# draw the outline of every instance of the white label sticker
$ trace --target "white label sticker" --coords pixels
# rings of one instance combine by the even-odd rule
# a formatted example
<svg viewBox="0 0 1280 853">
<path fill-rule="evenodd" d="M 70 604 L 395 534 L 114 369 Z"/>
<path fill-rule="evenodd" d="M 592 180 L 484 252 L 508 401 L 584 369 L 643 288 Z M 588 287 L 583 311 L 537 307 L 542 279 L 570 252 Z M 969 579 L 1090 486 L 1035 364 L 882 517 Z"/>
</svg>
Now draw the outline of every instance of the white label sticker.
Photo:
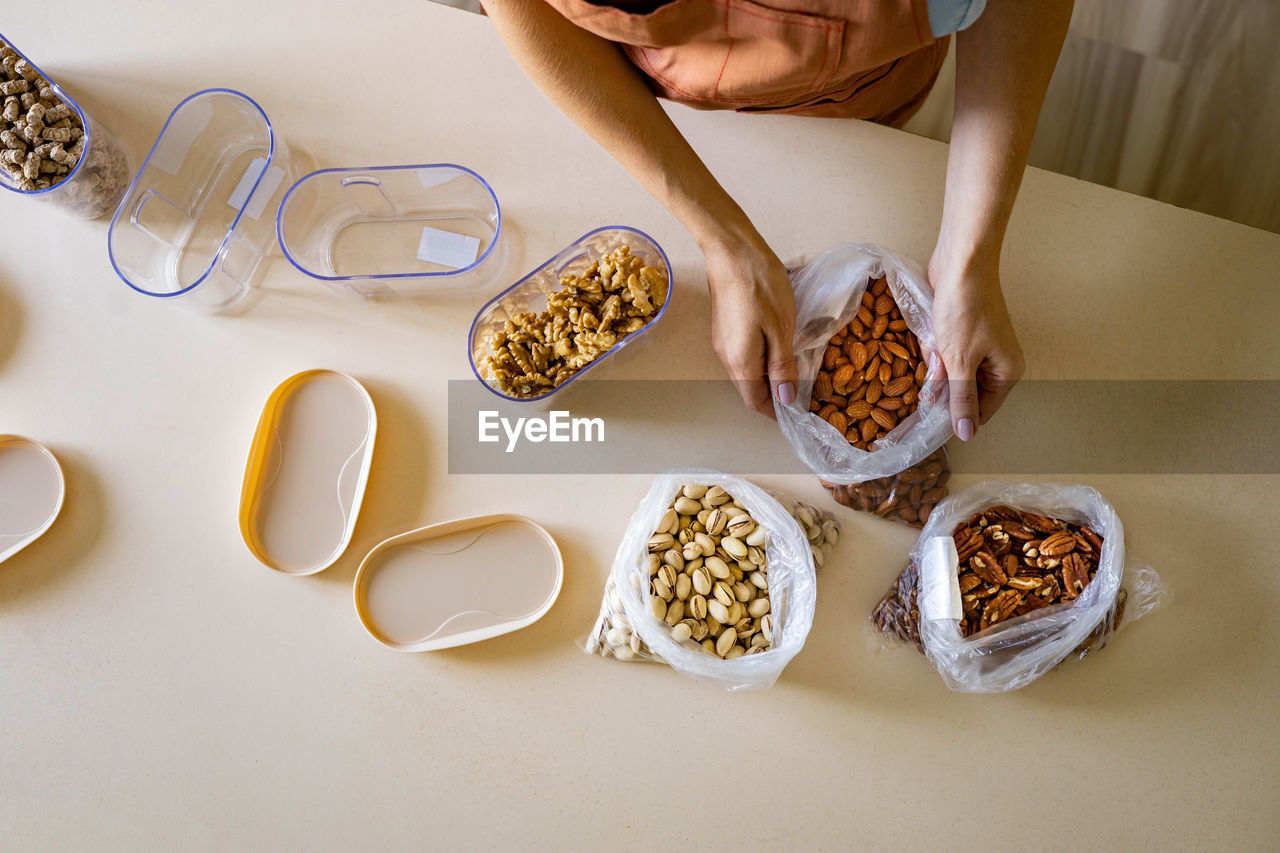
<svg viewBox="0 0 1280 853">
<path fill-rule="evenodd" d="M 424 227 L 416 256 L 419 260 L 457 269 L 465 267 L 475 262 L 479 250 L 480 242 L 479 238 L 459 234 L 429 227 Z"/>
<path fill-rule="evenodd" d="M 254 185 L 266 164 L 266 158 L 257 157 L 251 162 L 228 199 L 227 204 L 238 211 L 242 210 Z"/>
<path fill-rule="evenodd" d="M 260 157 L 253 159 L 228 199 L 228 205 L 237 210 L 243 209 L 244 215 L 256 220 L 261 216 L 268 201 L 272 196 L 284 177 L 284 172 L 278 167 L 270 167 L 259 183 L 258 179 L 267 161 Z M 254 183 L 258 181 L 256 192 L 254 188 Z M 249 196 L 252 191 L 253 197 L 249 201 Z M 246 208 L 246 201 L 250 202 Z"/>
<path fill-rule="evenodd" d="M 939 536 L 926 541 L 919 571 L 920 594 L 919 599 L 921 621 L 948 619 L 960 620 L 964 617 L 957 577 L 959 560 L 955 544 L 951 537 Z"/>
<path fill-rule="evenodd" d="M 278 187 L 285 176 L 284 171 L 278 167 L 272 166 L 265 174 L 245 211 L 245 215 L 255 220 L 259 218 Z"/>
</svg>

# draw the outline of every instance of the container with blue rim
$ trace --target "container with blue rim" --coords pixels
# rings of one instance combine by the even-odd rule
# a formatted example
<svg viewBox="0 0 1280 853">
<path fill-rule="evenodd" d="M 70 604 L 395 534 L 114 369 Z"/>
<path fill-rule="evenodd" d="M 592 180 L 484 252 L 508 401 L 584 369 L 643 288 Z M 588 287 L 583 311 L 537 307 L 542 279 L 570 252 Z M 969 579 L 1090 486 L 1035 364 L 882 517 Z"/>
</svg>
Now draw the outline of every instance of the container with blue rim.
<svg viewBox="0 0 1280 853">
<path fill-rule="evenodd" d="M 656 241 L 646 233 L 627 226 L 608 226 L 595 229 L 582 236 L 485 304 L 474 318 L 468 337 L 469 362 L 474 374 L 489 391 L 507 401 L 523 403 L 545 401 L 560 393 L 588 374 L 601 378 L 597 370 L 625 348 L 631 347 L 663 317 L 669 306 L 673 289 L 672 269 L 666 253 Z M 582 275 L 605 255 L 624 245 L 646 265 L 659 269 L 666 278 L 666 294 L 658 311 L 639 329 L 620 339 L 608 350 L 552 390 L 537 396 L 525 397 L 512 396 L 494 386 L 494 378 L 482 367 L 489 352 L 489 338 L 516 314 L 529 312 L 537 314 L 547 309 L 547 295 L 561 290 L 561 276 Z"/>
<path fill-rule="evenodd" d="M 457 289 L 481 290 L 501 279 L 506 257 L 500 206 L 492 188 L 479 174 L 463 166 L 441 163 L 412 165 L 320 169 L 301 178 L 288 191 L 277 214 L 277 235 L 285 257 L 301 272 L 343 293 L 364 297 L 410 297 Z"/>
<path fill-rule="evenodd" d="M 205 310 L 225 311 L 240 303 L 260 279 L 275 244 L 274 215 L 292 177 L 287 148 L 258 103 L 242 93 L 228 89 L 209 89 L 192 94 L 174 108 L 112 218 L 108 238 L 110 259 L 117 273 L 133 289 L 148 296 L 171 299 Z"/>
<path fill-rule="evenodd" d="M 39 76 L 30 94 L 37 97 L 46 82 L 53 96 L 72 110 L 81 123 L 83 138 L 76 141 L 81 152 L 68 172 L 55 178 L 51 185 L 43 188 L 24 187 L 20 181 L 21 175 L 15 176 L 0 168 L 0 187 L 20 195 L 49 203 L 78 219 L 93 219 L 103 216 L 114 209 L 128 181 L 129 173 L 127 158 L 112 135 L 54 80 L 0 33 L 0 52 L 11 51 L 18 59 L 25 60 Z M 65 147 L 76 148 L 76 144 L 68 142 Z"/>
</svg>

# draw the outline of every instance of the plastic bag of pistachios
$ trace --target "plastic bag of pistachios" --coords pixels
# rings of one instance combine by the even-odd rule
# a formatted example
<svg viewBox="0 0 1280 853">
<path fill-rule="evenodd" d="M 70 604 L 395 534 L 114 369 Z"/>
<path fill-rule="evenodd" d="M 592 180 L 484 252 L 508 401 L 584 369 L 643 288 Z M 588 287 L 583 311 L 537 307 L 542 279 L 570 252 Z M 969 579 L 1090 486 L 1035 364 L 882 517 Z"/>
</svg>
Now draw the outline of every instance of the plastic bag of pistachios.
<svg viewBox="0 0 1280 853">
<path fill-rule="evenodd" d="M 924 493 L 941 485 L 934 482 L 912 491 L 930 477 L 898 482 L 900 474 L 936 466 L 940 448 L 952 434 L 945 377 L 937 355 L 931 323 L 932 291 L 923 273 L 913 263 L 882 247 L 869 244 L 841 244 L 791 273 L 797 309 L 794 350 L 798 376 L 797 398 L 790 406 L 774 400 L 780 429 L 800 459 L 841 499 L 838 487 L 877 481 L 868 494 L 846 495 L 844 504 L 915 523 L 918 511 Z"/>
<path fill-rule="evenodd" d="M 677 469 L 658 476 L 628 523 L 607 580 L 599 616 L 582 646 L 586 652 L 619 659 L 661 662 L 699 681 L 728 690 L 768 689 L 804 644 L 813 618 L 816 599 L 815 567 L 823 564 L 838 539 L 839 528 L 832 516 L 806 504 L 770 494 L 744 479 L 707 469 Z"/>
<path fill-rule="evenodd" d="M 1005 692 L 1023 687 L 1072 656 L 1082 658 L 1102 647 L 1121 627 L 1152 611 L 1170 595 L 1152 568 L 1126 560 L 1123 526 L 1113 507 L 1092 487 L 1060 483 L 1032 484 L 991 481 L 964 488 L 938 504 L 910 553 L 910 565 L 872 614 L 878 629 L 917 643 L 950 688 L 962 692 Z"/>
</svg>

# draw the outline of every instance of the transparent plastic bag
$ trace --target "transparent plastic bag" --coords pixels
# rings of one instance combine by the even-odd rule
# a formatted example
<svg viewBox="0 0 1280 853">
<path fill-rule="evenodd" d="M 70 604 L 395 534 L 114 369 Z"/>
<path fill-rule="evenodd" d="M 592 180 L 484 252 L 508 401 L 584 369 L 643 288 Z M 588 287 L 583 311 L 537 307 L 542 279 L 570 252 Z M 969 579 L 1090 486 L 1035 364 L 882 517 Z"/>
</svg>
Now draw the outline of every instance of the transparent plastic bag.
<svg viewBox="0 0 1280 853">
<path fill-rule="evenodd" d="M 870 512 L 887 519 L 901 521 L 915 527 L 922 527 L 938 502 L 947 496 L 950 473 L 949 457 L 945 446 L 936 450 L 919 463 L 895 475 L 854 484 L 844 485 L 821 481 L 837 503 L 855 510 Z"/>
<path fill-rule="evenodd" d="M 883 247 L 861 243 L 838 245 L 791 274 L 797 309 L 794 350 L 798 376 L 797 399 L 789 406 L 775 400 L 775 409 L 781 430 L 800 459 L 823 481 L 836 485 L 847 485 L 894 476 L 924 461 L 952 436 L 946 386 L 931 324 L 933 291 L 918 266 Z M 837 429 L 808 409 L 815 379 L 830 339 L 857 315 L 863 294 L 870 283 L 883 276 L 909 330 L 914 333 L 929 366 L 924 388 L 920 392 L 919 408 L 866 451 L 853 447 Z"/>
<path fill-rule="evenodd" d="M 1116 630 L 1157 608 L 1170 594 L 1153 569 L 1139 563 L 1126 564 L 1123 526 L 1111 505 L 1092 487 L 1059 483 L 1030 484 L 992 481 L 980 483 L 953 494 L 935 507 L 910 554 L 910 565 L 877 607 L 872 619 L 881 630 L 918 644 L 950 688 L 962 692 L 1004 692 L 1022 688 L 1071 656 L 1082 657 L 1103 646 Z M 952 529 L 978 512 L 1000 505 L 1088 526 L 1102 536 L 1102 547 L 1094 577 L 1076 599 L 1010 618 L 966 638 L 961 633 L 958 559 Z"/>
<path fill-rule="evenodd" d="M 623 660 L 662 662 L 698 681 L 727 690 L 761 690 L 769 688 L 803 646 L 811 625 L 816 602 L 815 566 L 823 563 L 838 539 L 839 529 L 833 516 L 807 504 L 772 494 L 743 479 L 709 469 L 681 468 L 660 474 L 630 519 L 610 569 L 598 618 L 582 644 L 585 652 Z M 669 633 L 671 627 L 655 617 L 649 606 L 649 576 L 645 565 L 649 541 L 674 498 L 686 484 L 721 485 L 766 531 L 765 551 L 767 558 L 773 641 L 767 651 L 730 660 L 720 659 L 691 641 L 677 642 Z"/>
</svg>

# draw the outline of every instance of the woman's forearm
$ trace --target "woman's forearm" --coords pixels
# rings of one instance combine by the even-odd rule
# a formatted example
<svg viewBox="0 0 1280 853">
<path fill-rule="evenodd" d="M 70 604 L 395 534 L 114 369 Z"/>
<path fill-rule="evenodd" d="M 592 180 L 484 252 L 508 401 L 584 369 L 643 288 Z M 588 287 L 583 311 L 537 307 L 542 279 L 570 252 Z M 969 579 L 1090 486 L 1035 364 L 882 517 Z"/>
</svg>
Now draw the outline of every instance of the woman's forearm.
<svg viewBox="0 0 1280 853">
<path fill-rule="evenodd" d="M 616 45 L 573 24 L 543 0 L 482 0 L 484 8 L 513 57 L 548 98 L 600 145 L 685 225 L 702 245 L 733 239 L 759 239 L 753 227 L 743 212 L 712 175 L 663 110 L 638 71 Z"/>
<path fill-rule="evenodd" d="M 1018 190 L 1043 99 L 1063 42 L 1072 11 L 1072 0 L 989 0 L 986 10 L 972 26 L 956 35 L 956 83 L 955 106 L 937 263 L 947 265 L 997 265 L 1004 235 Z"/>
</svg>

